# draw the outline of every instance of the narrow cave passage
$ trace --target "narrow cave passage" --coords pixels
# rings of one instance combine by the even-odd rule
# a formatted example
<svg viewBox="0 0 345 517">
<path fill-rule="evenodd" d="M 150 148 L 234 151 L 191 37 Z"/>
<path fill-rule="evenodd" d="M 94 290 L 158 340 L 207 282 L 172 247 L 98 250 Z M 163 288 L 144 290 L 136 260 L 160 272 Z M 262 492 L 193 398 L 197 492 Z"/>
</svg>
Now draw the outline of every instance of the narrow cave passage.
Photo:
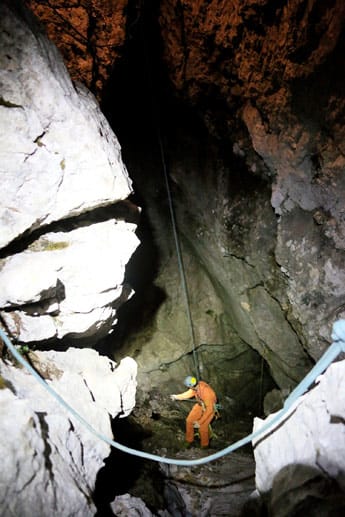
<svg viewBox="0 0 345 517">
<path fill-rule="evenodd" d="M 135 497 L 139 497 L 143 499 L 148 507 L 155 511 L 160 508 L 164 507 L 164 501 L 162 496 L 163 490 L 163 478 L 159 470 L 157 463 L 146 461 L 135 456 L 129 455 L 117 449 L 112 448 L 110 455 L 105 461 L 104 467 L 98 472 L 93 497 L 97 510 L 95 517 L 106 517 L 114 515 L 110 503 L 114 500 L 116 496 L 129 493 Z M 143 449 L 142 443 L 145 438 L 145 430 L 141 426 L 137 424 L 133 418 L 129 417 L 123 419 L 117 418 L 112 421 L 112 430 L 117 441 L 132 448 L 139 450 Z"/>
<path fill-rule="evenodd" d="M 201 270 L 209 267 L 202 256 L 206 251 L 198 249 L 194 228 L 202 227 L 203 223 L 197 220 L 198 215 L 191 215 L 183 205 L 187 197 L 182 189 L 188 189 L 201 200 L 201 212 L 214 211 L 208 200 L 216 197 L 219 184 L 217 167 L 231 171 L 231 185 L 224 183 L 224 196 L 231 188 L 231 196 L 244 198 L 256 189 L 265 191 L 266 187 L 261 181 L 249 175 L 243 163 L 230 152 L 226 143 L 213 141 L 195 110 L 177 98 L 168 81 L 162 57 L 157 22 L 157 5 L 153 2 L 145 2 L 140 13 L 131 3 L 128 14 L 128 37 L 122 59 L 113 71 L 102 101 L 102 108 L 121 144 L 123 157 L 133 182 L 134 193 L 132 201 L 142 207 L 142 217 L 137 232 L 142 243 L 128 264 L 126 278 L 135 291 L 133 298 L 118 310 L 119 321 L 112 335 L 97 346 L 100 351 L 114 355 L 115 361 L 128 354 L 139 360 L 138 407 L 134 414 L 150 432 L 143 446 L 151 450 L 168 445 L 177 451 L 176 428 L 181 435 L 188 410 L 187 405 L 177 408 L 167 403 L 168 393 L 177 389 L 185 374 L 194 369 L 193 356 L 190 349 L 176 360 L 173 355 L 162 361 L 158 368 L 141 356 L 151 346 L 159 346 L 160 336 L 150 344 L 158 311 L 165 304 L 169 304 L 169 296 L 163 282 L 155 282 L 165 264 L 170 260 L 175 263 L 173 291 L 178 291 L 180 282 L 163 170 L 160 141 L 162 142 L 179 220 L 191 230 L 189 235 L 183 232 L 183 246 L 188 261 L 195 260 L 195 266 Z M 219 440 L 218 447 L 224 446 L 250 430 L 253 414 L 262 414 L 264 394 L 275 386 L 266 363 L 259 354 L 241 342 L 229 326 L 228 316 L 217 314 L 212 306 L 205 310 L 205 320 L 213 318 L 222 338 L 198 342 L 198 355 L 205 380 L 211 380 L 216 386 L 222 403 L 226 409 L 217 433 Z M 217 296 L 226 298 L 223 292 L 226 288 L 216 278 L 214 283 Z M 227 260 L 226 249 L 221 258 L 226 275 Z M 142 383 L 141 370 L 149 372 L 149 379 Z M 167 372 L 162 382 L 158 381 L 159 370 Z M 184 302 L 180 300 L 184 321 L 187 317 Z M 157 353 L 165 358 L 167 353 L 158 349 Z M 191 308 L 192 314 L 198 310 L 194 304 Z M 177 325 L 176 341 L 180 333 Z M 227 378 L 230 369 L 232 380 Z M 189 255 L 197 257 L 190 260 Z"/>
</svg>

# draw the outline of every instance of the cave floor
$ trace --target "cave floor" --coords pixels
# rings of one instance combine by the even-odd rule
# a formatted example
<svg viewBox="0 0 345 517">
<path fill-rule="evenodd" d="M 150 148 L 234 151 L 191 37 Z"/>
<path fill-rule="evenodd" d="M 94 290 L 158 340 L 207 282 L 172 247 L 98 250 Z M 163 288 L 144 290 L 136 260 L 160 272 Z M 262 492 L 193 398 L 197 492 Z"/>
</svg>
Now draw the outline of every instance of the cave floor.
<svg viewBox="0 0 345 517">
<path fill-rule="evenodd" d="M 151 509 L 166 507 L 167 499 L 174 506 L 180 501 L 180 515 L 190 516 L 199 515 L 219 516 L 223 515 L 240 516 L 244 506 L 255 489 L 255 464 L 251 444 L 206 464 L 190 467 L 183 467 L 160 463 L 146 462 L 135 484 L 130 491 L 131 494 L 142 498 Z M 215 434 L 210 443 L 210 449 L 201 450 L 196 439 L 195 446 L 185 449 L 184 426 L 186 412 L 179 409 L 170 410 L 159 414 L 139 412 L 134 411 L 130 418 L 141 434 L 141 448 L 148 452 L 166 457 L 189 460 L 207 456 L 227 447 L 251 432 L 253 419 L 249 415 L 231 420 L 223 418 L 213 422 L 212 427 Z M 159 486 L 160 495 L 156 494 Z"/>
</svg>

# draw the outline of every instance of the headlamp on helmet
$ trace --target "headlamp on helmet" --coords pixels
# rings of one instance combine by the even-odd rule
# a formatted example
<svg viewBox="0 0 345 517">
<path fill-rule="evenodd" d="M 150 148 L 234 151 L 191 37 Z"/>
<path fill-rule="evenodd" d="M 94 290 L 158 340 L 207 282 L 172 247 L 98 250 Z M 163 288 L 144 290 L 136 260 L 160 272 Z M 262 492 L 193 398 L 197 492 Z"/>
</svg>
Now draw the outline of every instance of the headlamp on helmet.
<svg viewBox="0 0 345 517">
<path fill-rule="evenodd" d="M 187 376 L 184 381 L 184 385 L 189 388 L 192 388 L 196 386 L 197 382 L 197 381 L 196 377 L 192 376 Z"/>
</svg>

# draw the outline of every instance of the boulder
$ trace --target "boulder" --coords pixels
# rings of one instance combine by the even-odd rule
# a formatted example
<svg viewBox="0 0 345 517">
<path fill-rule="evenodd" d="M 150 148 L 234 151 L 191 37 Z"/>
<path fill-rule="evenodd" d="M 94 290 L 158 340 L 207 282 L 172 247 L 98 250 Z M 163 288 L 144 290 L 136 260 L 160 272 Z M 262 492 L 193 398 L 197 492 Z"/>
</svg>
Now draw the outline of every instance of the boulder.
<svg viewBox="0 0 345 517">
<path fill-rule="evenodd" d="M 96 436 L 44 389 L 30 373 L 7 362 L 0 361 L 1 388 L 0 393 L 1 422 L 0 427 L 1 436 L 0 451 L 2 462 L 0 477 L 0 506 L 2 515 L 40 516 L 57 515 L 86 517 L 94 515 L 96 510 L 91 498 L 98 470 L 102 467 L 103 461 L 109 454 L 110 446 Z M 30 352 L 30 361 L 47 381 L 50 387 L 87 421 L 97 432 L 112 439 L 111 417 L 126 417 L 135 405 L 137 365 L 132 358 L 124 358 L 119 365 L 108 358 L 101 356 L 94 350 L 69 348 L 66 352 Z"/>
<path fill-rule="evenodd" d="M 268 500 L 274 515 L 295 515 L 297 503 L 309 510 L 319 505 L 333 511 L 345 508 L 345 462 L 343 453 L 345 445 L 345 414 L 342 394 L 345 390 L 345 360 L 331 364 L 323 375 L 318 378 L 314 387 L 296 402 L 282 422 L 254 443 L 254 453 L 256 464 L 256 488 L 261 495 Z M 263 423 L 274 417 L 274 413 L 265 420 L 254 419 L 254 431 L 259 430 Z M 284 513 L 282 508 L 290 508 L 290 513 Z M 308 501 L 314 502 L 316 506 L 308 505 Z M 340 513 L 326 513 L 334 515 Z"/>
<path fill-rule="evenodd" d="M 154 517 L 154 515 L 140 498 L 134 497 L 129 494 L 124 494 L 116 497 L 114 501 L 111 505 L 112 510 L 114 510 L 114 514 L 118 517 L 126 517 L 129 515 L 137 515 L 141 517 Z"/>
<path fill-rule="evenodd" d="M 4 310 L 2 314 L 7 326 L 13 335 L 21 342 L 29 342 L 52 338 L 61 338 L 69 334 L 78 334 L 84 337 L 104 334 L 111 330 L 112 325 L 116 323 L 116 309 L 120 299 L 127 300 L 133 291 L 123 284 L 126 264 L 139 242 L 134 232 L 136 225 L 114 220 L 104 222 L 66 232 L 47 233 L 22 252 L 1 260 L 0 283 L 0 305 Z"/>
<path fill-rule="evenodd" d="M 66 336 L 96 340 L 110 332 L 116 322 L 117 307 L 131 296 L 132 290 L 123 284 L 125 265 L 140 242 L 135 235 L 136 225 L 112 216 L 111 209 L 116 203 L 127 198 L 132 191 L 131 181 L 122 160 L 120 146 L 116 138 L 92 94 L 83 87 L 72 83 L 61 57 L 54 46 L 46 37 L 31 14 L 20 6 L 20 2 L 6 3 L 0 6 L 0 58 L 1 80 L 0 115 L 0 170 L 2 181 L 0 196 L 0 246 L 2 250 L 0 263 L 1 315 L 13 337 L 22 343 L 37 342 Z M 104 212 L 109 206 L 109 213 Z"/>
</svg>

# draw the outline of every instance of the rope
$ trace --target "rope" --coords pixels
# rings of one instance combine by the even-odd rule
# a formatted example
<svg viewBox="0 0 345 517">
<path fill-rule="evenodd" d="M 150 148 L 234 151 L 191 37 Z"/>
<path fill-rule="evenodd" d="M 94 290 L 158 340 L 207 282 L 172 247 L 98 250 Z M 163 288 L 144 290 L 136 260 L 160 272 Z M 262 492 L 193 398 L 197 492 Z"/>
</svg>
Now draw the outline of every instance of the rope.
<svg viewBox="0 0 345 517">
<path fill-rule="evenodd" d="M 162 165 L 165 184 L 167 192 L 169 208 L 173 231 L 174 238 L 181 281 L 187 312 L 187 316 L 192 344 L 192 352 L 196 376 L 199 381 L 201 378 L 199 364 L 197 355 L 195 335 L 190 306 L 190 302 L 182 254 L 180 241 L 177 229 L 176 219 L 167 169 L 164 147 L 162 139 L 158 112 L 157 103 L 153 94 L 152 95 L 153 89 L 150 70 L 151 69 L 146 39 L 143 27 L 141 23 L 141 35 L 143 42 L 143 46 L 144 58 L 147 70 L 146 79 L 148 84 L 148 88 L 151 95 L 152 118 L 156 126 L 156 130 Z"/>
<path fill-rule="evenodd" d="M 192 460 L 188 460 L 168 458 L 127 447 L 115 441 L 100 433 L 75 410 L 42 378 L 38 374 L 16 349 L 7 336 L 4 331 L 0 328 L 0 336 L 11 353 L 19 363 L 23 365 L 50 394 L 53 397 L 85 427 L 99 439 L 116 448 L 126 453 L 157 462 L 181 466 L 194 466 L 204 464 L 220 458 L 232 452 L 246 444 L 255 440 L 265 435 L 267 431 L 271 430 L 286 416 L 293 405 L 298 399 L 309 387 L 320 374 L 324 372 L 331 363 L 341 352 L 345 352 L 345 320 L 339 320 L 334 323 L 332 335 L 333 342 L 329 348 L 323 355 L 310 372 L 292 392 L 285 402 L 282 410 L 281 410 L 258 430 L 250 434 L 231 445 L 215 453 L 205 457 Z"/>
<path fill-rule="evenodd" d="M 171 218 L 178 263 L 183 291 L 184 293 L 188 319 L 191 338 L 193 347 L 192 350 L 194 363 L 197 379 L 201 379 L 200 369 L 196 349 L 196 342 L 190 307 L 190 302 L 183 259 L 182 255 L 180 242 L 177 230 L 176 219 L 173 203 L 167 170 L 164 149 L 158 122 L 157 124 L 157 132 L 164 176 L 168 198 L 169 208 Z"/>
</svg>

